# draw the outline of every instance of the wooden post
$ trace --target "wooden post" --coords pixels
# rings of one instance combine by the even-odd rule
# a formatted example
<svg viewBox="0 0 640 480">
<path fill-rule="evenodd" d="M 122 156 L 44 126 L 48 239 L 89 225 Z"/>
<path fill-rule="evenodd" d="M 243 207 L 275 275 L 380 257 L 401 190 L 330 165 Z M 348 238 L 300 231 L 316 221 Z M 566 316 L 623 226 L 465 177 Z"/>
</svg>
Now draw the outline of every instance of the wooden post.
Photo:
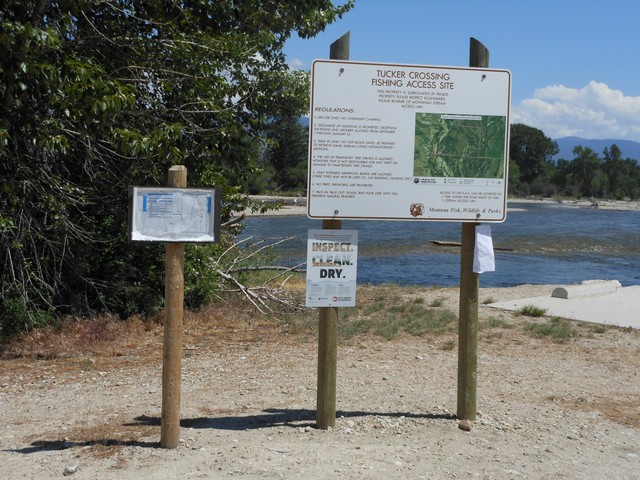
<svg viewBox="0 0 640 480">
<path fill-rule="evenodd" d="M 461 237 L 461 272 L 459 310 L 458 380 L 457 401 L 457 418 L 462 419 L 475 420 L 477 408 L 476 398 L 477 382 L 477 330 L 478 314 L 479 274 L 473 272 L 473 263 L 475 243 L 475 233 L 476 223 L 463 223 Z M 472 37 L 470 43 L 470 57 L 469 66 L 487 68 L 489 64 L 489 53 L 485 46 Z"/>
<path fill-rule="evenodd" d="M 184 243 L 165 243 L 166 256 L 165 263 L 165 314 L 163 356 L 161 430 L 161 448 L 175 448 L 179 446 L 180 423 L 181 362 L 182 355 L 184 304 Z M 174 166 L 169 169 L 168 178 L 168 187 L 186 188 L 187 170 L 185 166 Z"/>
<path fill-rule="evenodd" d="M 325 429 L 335 426 L 336 408 L 336 387 L 337 351 L 338 307 L 320 307 L 319 314 L 318 357 L 317 400 L 316 423 L 318 428 Z M 330 45 L 330 59 L 349 60 L 350 32 L 348 32 Z M 342 225 L 341 220 L 323 220 L 323 229 L 341 229 Z"/>
<path fill-rule="evenodd" d="M 330 59 L 343 60 L 348 60 L 350 53 L 350 32 L 347 32 L 333 43 L 330 46 Z"/>
</svg>

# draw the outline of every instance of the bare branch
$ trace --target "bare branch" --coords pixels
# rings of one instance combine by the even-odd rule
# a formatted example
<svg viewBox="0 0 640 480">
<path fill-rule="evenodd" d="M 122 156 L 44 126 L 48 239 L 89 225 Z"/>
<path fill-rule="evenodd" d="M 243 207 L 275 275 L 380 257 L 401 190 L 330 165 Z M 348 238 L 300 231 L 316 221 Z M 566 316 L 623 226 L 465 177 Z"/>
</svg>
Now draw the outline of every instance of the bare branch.
<svg viewBox="0 0 640 480">
<path fill-rule="evenodd" d="M 262 298 L 251 289 L 245 286 L 238 281 L 232 276 L 220 270 L 215 271 L 224 279 L 232 283 L 238 287 L 238 288 L 246 297 L 262 314 L 266 312 L 259 307 L 258 302 L 268 310 L 271 311 Z"/>
<path fill-rule="evenodd" d="M 244 267 L 236 268 L 228 270 L 228 273 L 241 273 L 253 271 L 275 271 L 294 272 L 305 272 L 306 270 L 297 268 L 301 265 L 305 265 L 302 263 L 293 267 L 279 266 L 276 265 L 272 266 L 264 266 Z"/>
<path fill-rule="evenodd" d="M 246 217 L 245 213 L 242 213 L 241 215 L 222 224 L 221 223 L 221 227 L 225 228 L 239 223 L 243 221 Z"/>
</svg>

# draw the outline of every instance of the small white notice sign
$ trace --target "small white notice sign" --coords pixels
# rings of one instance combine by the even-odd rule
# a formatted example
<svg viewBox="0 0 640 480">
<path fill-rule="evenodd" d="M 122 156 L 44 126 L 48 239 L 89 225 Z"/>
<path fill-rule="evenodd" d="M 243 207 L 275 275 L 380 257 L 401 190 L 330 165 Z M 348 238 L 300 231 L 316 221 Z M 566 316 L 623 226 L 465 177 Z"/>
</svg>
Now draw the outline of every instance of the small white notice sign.
<svg viewBox="0 0 640 480">
<path fill-rule="evenodd" d="M 130 187 L 129 193 L 130 199 L 130 240 L 137 241 L 182 242 L 215 242 L 219 240 L 220 232 L 220 191 L 215 189 L 159 188 L 149 187 Z"/>
<path fill-rule="evenodd" d="M 308 230 L 306 289 L 306 307 L 342 307 L 355 306 L 357 273 L 357 262 L 358 232 L 354 230 Z"/>
</svg>

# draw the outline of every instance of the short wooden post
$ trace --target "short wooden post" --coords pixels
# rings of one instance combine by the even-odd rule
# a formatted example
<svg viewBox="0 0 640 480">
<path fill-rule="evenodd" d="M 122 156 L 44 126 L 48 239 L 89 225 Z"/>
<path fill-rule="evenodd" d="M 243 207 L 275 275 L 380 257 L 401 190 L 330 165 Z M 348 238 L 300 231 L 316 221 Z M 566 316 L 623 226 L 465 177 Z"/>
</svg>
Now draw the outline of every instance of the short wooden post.
<svg viewBox="0 0 640 480">
<path fill-rule="evenodd" d="M 327 429 L 335 426 L 336 408 L 336 389 L 337 353 L 338 307 L 320 307 L 319 313 L 318 360 L 316 425 L 319 429 Z M 349 59 L 350 31 L 330 45 L 330 58 L 344 60 Z M 323 229 L 341 229 L 342 225 L 341 220 L 323 220 Z"/>
<path fill-rule="evenodd" d="M 166 243 L 165 248 L 166 255 L 165 266 L 166 270 L 165 287 L 165 315 L 163 353 L 162 395 L 161 430 L 161 448 L 175 448 L 179 446 L 180 423 L 181 365 L 183 336 L 184 298 L 184 243 Z M 168 178 L 168 187 L 186 188 L 187 170 L 185 166 L 174 166 L 169 169 Z"/>
<path fill-rule="evenodd" d="M 473 272 L 473 263 L 475 244 L 475 233 L 476 223 L 463 223 L 461 235 L 461 272 L 459 310 L 458 380 L 457 399 L 457 418 L 462 419 L 475 420 L 477 408 L 476 394 L 477 388 L 477 330 L 478 314 L 479 274 Z M 471 37 L 470 46 L 470 57 L 469 66 L 487 68 L 489 64 L 489 53 L 485 46 L 475 39 Z"/>
</svg>

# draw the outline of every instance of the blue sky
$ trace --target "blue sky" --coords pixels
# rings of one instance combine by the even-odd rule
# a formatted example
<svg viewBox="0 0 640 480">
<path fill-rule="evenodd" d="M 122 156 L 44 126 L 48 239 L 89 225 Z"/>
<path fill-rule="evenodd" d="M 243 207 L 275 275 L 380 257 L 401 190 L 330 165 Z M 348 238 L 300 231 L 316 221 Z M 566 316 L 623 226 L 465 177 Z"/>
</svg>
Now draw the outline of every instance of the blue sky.
<svg viewBox="0 0 640 480">
<path fill-rule="evenodd" d="M 424 65 L 467 66 L 469 61 L 469 37 L 475 37 L 490 50 L 490 67 L 509 69 L 512 73 L 512 98 L 511 123 L 519 122 L 541 129 L 548 137 L 557 138 L 573 135 L 589 139 L 624 139 L 640 141 L 640 0 L 385 0 L 357 0 L 352 10 L 313 39 L 303 40 L 294 35 L 287 43 L 284 50 L 291 67 L 309 70 L 313 59 L 329 58 L 329 45 L 347 31 L 351 31 L 350 60 Z M 335 0 L 333 4 L 343 4 L 343 0 Z"/>
</svg>

